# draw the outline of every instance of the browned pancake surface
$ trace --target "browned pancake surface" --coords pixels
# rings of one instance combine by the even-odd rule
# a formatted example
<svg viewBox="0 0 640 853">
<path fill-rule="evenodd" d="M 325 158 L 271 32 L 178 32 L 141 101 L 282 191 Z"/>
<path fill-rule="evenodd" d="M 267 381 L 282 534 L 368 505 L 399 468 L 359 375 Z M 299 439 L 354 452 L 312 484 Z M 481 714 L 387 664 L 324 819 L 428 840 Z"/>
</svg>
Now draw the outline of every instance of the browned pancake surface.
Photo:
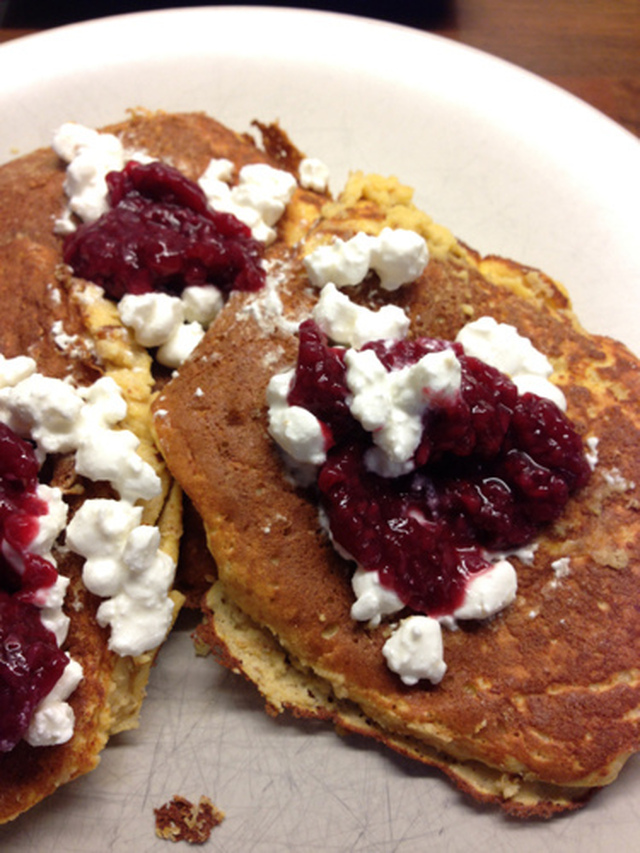
<svg viewBox="0 0 640 853">
<path fill-rule="evenodd" d="M 112 721 L 109 705 L 109 695 L 116 658 L 107 648 L 108 632 L 98 626 L 94 619 L 99 601 L 85 590 L 81 580 L 82 560 L 69 552 L 57 552 L 60 573 L 72 578 L 67 597 L 67 606 L 73 616 L 65 649 L 83 666 L 84 678 L 73 695 L 71 702 L 76 718 L 75 735 L 67 744 L 49 748 L 34 748 L 23 742 L 9 753 L 0 755 L 0 819 L 5 820 L 26 809 L 65 782 L 93 768 L 106 741 Z M 80 382 L 91 382 L 102 373 L 94 354 L 79 307 L 58 284 L 55 277 L 57 257 L 53 250 L 22 236 L 0 245 L 0 300 L 3 307 L 4 320 L 0 337 L 0 350 L 6 358 L 27 354 L 35 359 L 40 370 L 48 375 L 63 379 L 70 374 Z M 68 459 L 60 458 L 49 480 L 66 492 L 79 492 L 90 484 L 80 484 Z M 63 323 L 66 333 L 78 337 L 80 353 L 73 359 L 56 344 L 51 324 L 56 320 Z"/>
<path fill-rule="evenodd" d="M 440 241 L 437 234 L 431 261 L 421 279 L 390 297 L 411 313 L 413 334 L 451 338 L 468 320 L 487 314 L 514 325 L 551 359 L 568 401 L 568 413 L 584 438 L 597 437 L 599 460 L 589 485 L 572 500 L 564 516 L 541 536 L 533 565 L 518 564 L 519 591 L 515 604 L 492 621 L 443 632 L 448 672 L 439 686 L 404 687 L 381 658 L 386 629 L 370 630 L 350 619 L 352 567 L 335 554 L 319 526 L 315 502 L 286 477 L 279 454 L 266 431 L 265 387 L 273 373 L 293 366 L 297 352 L 297 338 L 271 321 L 259 298 L 235 296 L 193 359 L 159 399 L 155 428 L 169 465 L 203 517 L 225 595 L 257 625 L 268 628 L 292 659 L 330 684 L 334 699 L 352 701 L 377 727 L 397 738 L 412 738 L 467 764 L 479 762 L 504 774 L 514 791 L 525 779 L 551 787 L 538 794 L 537 811 L 544 811 L 555 786 L 575 786 L 578 801 L 593 787 L 612 781 L 626 757 L 638 748 L 640 630 L 634 601 L 640 600 L 637 481 L 639 477 L 638 362 L 620 343 L 587 335 L 574 320 L 565 292 L 542 274 L 499 259 L 482 259 L 457 242 Z M 287 317 L 301 319 L 311 305 L 298 250 L 276 258 Z M 376 205 L 363 198 L 355 206 L 336 210 L 312 232 L 309 244 L 333 232 L 347 236 L 365 223 L 380 225 Z M 357 300 L 377 306 L 390 299 L 373 282 L 359 289 Z M 561 556 L 570 558 L 570 575 L 557 580 L 550 564 Z"/>
<path fill-rule="evenodd" d="M 152 382 L 150 356 L 134 344 L 122 327 L 113 306 L 97 299 L 91 305 L 79 298 L 87 285 L 71 278 L 62 264 L 62 242 L 54 232 L 54 222 L 63 212 L 66 202 L 63 187 L 65 166 L 48 147 L 0 167 L 0 302 L 3 318 L 0 328 L 0 352 L 6 357 L 29 355 L 36 360 L 40 373 L 59 378 L 72 377 L 80 384 L 88 384 L 106 372 L 120 383 L 130 408 L 126 426 L 135 430 L 142 441 L 141 452 L 164 478 L 163 493 L 145 509 L 145 521 L 160 524 L 165 549 L 175 553 L 180 532 L 179 492 L 170 481 L 151 439 L 149 411 Z M 22 743 L 12 752 L 0 756 L 0 820 L 10 819 L 54 791 L 59 785 L 94 768 L 109 735 L 135 725 L 154 653 L 136 659 L 121 659 L 107 649 L 108 633 L 94 621 L 99 600 L 86 591 L 81 580 L 82 560 L 63 551 L 58 555 L 60 572 L 72 578 L 65 605 L 72 621 L 65 649 L 83 666 L 84 678 L 70 700 L 76 716 L 75 734 L 69 744 L 37 749 Z M 239 168 L 247 162 L 267 162 L 270 158 L 251 141 L 200 114 L 136 114 L 130 120 L 107 129 L 121 135 L 126 145 L 169 161 L 193 179 L 205 169 L 212 157 L 229 157 Z M 52 469 L 49 482 L 60 486 L 73 506 L 87 498 L 101 495 L 101 486 L 76 478 L 71 459 L 60 459 Z M 286 162 L 286 147 L 281 146 L 278 162 Z"/>
</svg>

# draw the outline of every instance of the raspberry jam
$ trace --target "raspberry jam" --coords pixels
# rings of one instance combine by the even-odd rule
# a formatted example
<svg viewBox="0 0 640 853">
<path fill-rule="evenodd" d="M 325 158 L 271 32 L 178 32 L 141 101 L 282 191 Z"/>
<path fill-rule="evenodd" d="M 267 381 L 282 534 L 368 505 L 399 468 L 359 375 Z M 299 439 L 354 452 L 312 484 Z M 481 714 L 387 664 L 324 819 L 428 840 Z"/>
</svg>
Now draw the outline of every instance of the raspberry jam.
<svg viewBox="0 0 640 853">
<path fill-rule="evenodd" d="M 541 527 L 559 517 L 571 494 L 586 483 L 590 472 L 581 440 L 564 414 L 553 402 L 529 393 L 520 396 L 512 381 L 496 369 L 464 353 L 460 344 L 431 339 L 367 344 L 389 371 L 415 363 L 425 354 L 452 347 L 461 363 L 461 392 L 436 402 L 424 411 L 422 439 L 414 456 L 415 470 L 396 478 L 385 478 L 367 469 L 364 456 L 373 443 L 371 437 L 349 413 L 344 349 L 329 346 L 313 320 L 301 325 L 298 363 L 288 402 L 309 409 L 321 422 L 329 437 L 327 459 L 317 475 L 320 499 L 336 543 L 364 568 L 378 571 L 382 582 L 393 590 L 413 610 L 435 616 L 450 614 L 462 604 L 469 575 L 488 568 L 487 552 L 509 551 L 531 542 Z"/>
<path fill-rule="evenodd" d="M 110 209 L 95 222 L 81 225 L 64 240 L 64 259 L 76 275 L 99 284 L 111 298 L 118 300 L 127 293 L 140 294 L 157 290 L 178 294 L 187 286 L 213 284 L 225 292 L 232 290 L 256 291 L 264 285 L 265 275 L 261 265 L 262 247 L 252 236 L 250 229 L 231 214 L 209 210 L 204 191 L 174 168 L 157 161 L 142 165 L 131 160 L 122 171 L 109 173 L 106 177 Z"/>
<path fill-rule="evenodd" d="M 48 512 L 47 504 L 36 496 L 38 464 L 30 444 L 18 437 L 4 424 L 0 422 L 0 752 L 9 751 L 22 739 L 29 725 L 34 709 L 51 690 L 61 675 L 67 663 L 66 655 L 58 648 L 54 634 L 43 625 L 36 602 L 39 591 L 54 585 L 58 573 L 52 563 L 26 550 L 38 531 L 38 517 Z"/>
</svg>

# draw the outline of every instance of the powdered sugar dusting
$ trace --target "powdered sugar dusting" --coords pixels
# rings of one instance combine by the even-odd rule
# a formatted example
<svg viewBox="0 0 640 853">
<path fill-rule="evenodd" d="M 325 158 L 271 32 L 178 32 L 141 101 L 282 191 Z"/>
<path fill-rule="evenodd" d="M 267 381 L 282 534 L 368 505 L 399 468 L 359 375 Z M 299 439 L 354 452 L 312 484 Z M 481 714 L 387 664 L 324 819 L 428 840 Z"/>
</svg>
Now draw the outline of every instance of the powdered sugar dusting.
<svg viewBox="0 0 640 853">
<path fill-rule="evenodd" d="M 301 312 L 300 316 L 290 318 L 285 315 L 284 307 L 280 295 L 280 287 L 290 280 L 292 264 L 278 260 L 265 261 L 265 267 L 267 275 L 265 286 L 248 300 L 246 304 L 238 311 L 236 317 L 239 321 L 249 318 L 253 319 L 265 336 L 271 336 L 274 332 L 279 331 L 288 335 L 294 335 L 297 331 L 300 323 L 306 316 L 306 312 Z"/>
</svg>

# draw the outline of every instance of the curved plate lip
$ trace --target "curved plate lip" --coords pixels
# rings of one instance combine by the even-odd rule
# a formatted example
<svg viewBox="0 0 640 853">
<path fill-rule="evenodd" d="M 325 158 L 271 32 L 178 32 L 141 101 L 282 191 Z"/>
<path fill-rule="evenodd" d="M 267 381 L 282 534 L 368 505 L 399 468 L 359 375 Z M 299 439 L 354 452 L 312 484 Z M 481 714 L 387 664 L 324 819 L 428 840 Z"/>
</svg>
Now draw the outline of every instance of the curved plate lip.
<svg viewBox="0 0 640 853">
<path fill-rule="evenodd" d="M 564 90 L 506 61 L 448 39 L 401 25 L 336 12 L 257 6 L 216 6 L 139 12 L 77 23 L 27 36 L 0 46 L 0 114 L 11 117 L 0 126 L 0 162 L 48 142 L 56 125 L 70 118 L 98 127 L 123 119 L 129 107 L 172 110 L 204 109 L 239 131 L 248 129 L 252 118 L 279 119 L 300 148 L 329 162 L 334 190 L 352 168 L 398 174 L 402 181 L 416 188 L 415 202 L 479 252 L 503 255 L 542 269 L 567 286 L 586 328 L 616 337 L 640 351 L 640 333 L 628 318 L 640 311 L 640 257 L 635 249 L 640 191 L 640 142 L 628 131 Z"/>
<path fill-rule="evenodd" d="M 640 163 L 640 142 L 633 134 L 571 93 L 512 63 L 468 45 L 434 34 L 394 23 L 330 11 L 249 5 L 164 9 L 116 15 L 76 23 L 24 36 L 0 45 L 0 97 L 4 99 L 43 84 L 43 58 L 55 57 L 55 67 L 47 69 L 46 81 L 66 79 L 98 65 L 102 71 L 125 64 L 135 66 L 154 59 L 164 61 L 204 52 L 224 57 L 249 58 L 259 55 L 263 60 L 335 66 L 333 51 L 349 46 L 339 57 L 342 74 L 361 72 L 408 86 L 413 78 L 458 63 L 458 76 L 446 80 L 445 98 L 468 107 L 475 102 L 475 110 L 502 124 L 503 128 L 541 145 L 553 145 L 557 155 L 565 157 L 568 149 L 580 163 L 583 154 L 578 144 L 590 133 L 596 133 L 616 157 L 614 177 L 622 175 L 632 157 Z M 515 91 L 519 101 L 510 103 L 509 116 L 505 116 L 491 86 L 502 88 L 502 97 Z M 405 53 L 403 65 L 384 64 L 376 69 L 375 52 L 390 55 Z M 551 143 L 549 127 L 555 120 L 561 124 Z M 314 35 L 311 45 L 300 38 L 306 28 Z M 330 37 L 331 54 L 317 46 Z M 253 30 L 242 27 L 249 16 L 254 22 Z M 188 37 L 188 46 L 179 41 Z"/>
<path fill-rule="evenodd" d="M 311 9 L 247 5 L 171 8 L 121 14 L 83 21 L 29 34 L 0 45 L 0 94 L 5 96 L 33 85 L 42 85 L 42 56 L 55 56 L 55 68 L 47 70 L 47 78 L 64 76 L 92 66 L 98 60 L 103 68 L 148 60 L 154 57 L 182 56 L 208 49 L 226 55 L 252 57 L 257 53 L 270 59 L 286 58 L 288 62 L 320 62 L 331 66 L 335 64 L 326 50 L 318 48 L 324 37 L 330 37 L 333 50 L 348 44 L 351 50 L 339 55 L 342 71 L 363 70 L 375 77 L 376 71 L 372 57 L 377 48 L 394 51 L 388 40 L 396 40 L 410 55 L 409 64 L 401 67 L 383 66 L 382 75 L 405 85 L 413 71 L 435 69 L 443 57 L 449 65 L 449 53 L 470 70 L 482 70 L 481 78 L 465 78 L 462 88 L 447 80 L 447 96 L 457 95 L 466 103 L 478 96 L 483 111 L 496 105 L 486 85 L 496 73 L 502 85 L 507 71 L 522 94 L 520 109 L 509 116 L 509 123 L 515 127 L 521 121 L 531 124 L 531 110 L 536 110 L 537 102 L 526 104 L 526 86 L 544 89 L 546 97 L 558 99 L 556 104 L 545 104 L 545 112 L 552 106 L 572 111 L 562 129 L 570 133 L 572 123 L 581 122 L 571 138 L 576 138 L 586 124 L 597 121 L 599 134 L 609 133 L 607 142 L 633 150 L 639 142 L 632 133 L 572 94 L 515 64 L 463 43 L 401 24 L 344 13 Z M 291 37 L 302 35 L 307 24 L 314 37 L 311 44 Z M 410 54 L 411 47 L 417 50 L 428 42 L 431 52 L 420 57 Z M 209 28 L 212 23 L 224 31 L 220 41 L 216 41 Z M 260 24 L 252 30 L 242 29 L 248 15 Z M 268 25 L 275 26 L 284 22 L 285 26 L 263 38 Z M 178 42 L 181 33 L 189 38 L 188 48 Z M 361 36 L 361 42 L 350 43 L 352 35 Z M 117 35 L 117 48 L 108 38 Z"/>
<path fill-rule="evenodd" d="M 56 124 L 67 119 L 103 124 L 121 120 L 129 107 L 205 109 L 238 130 L 246 130 L 252 118 L 279 119 L 295 141 L 327 161 L 337 176 L 352 167 L 398 170 L 400 178 L 416 186 L 416 201 L 479 250 L 510 254 L 563 279 L 595 324 L 636 345 L 640 342 L 635 326 L 640 306 L 640 253 L 636 250 L 640 179 L 640 142 L 631 134 L 573 96 L 511 63 L 441 37 L 399 25 L 336 13 L 266 7 L 219 7 L 140 12 L 84 22 L 24 37 L 0 46 L 0 161 L 48 143 Z M 586 810 L 547 824 L 516 825 L 462 801 L 442 778 L 370 746 L 350 749 L 330 732 L 311 732 L 302 725 L 276 726 L 263 713 L 252 692 L 199 658 L 183 665 L 192 647 L 186 631 L 179 631 L 163 651 L 152 680 L 140 730 L 124 735 L 127 748 L 106 750 L 99 770 L 66 787 L 34 812 L 27 832 L 22 821 L 0 829 L 0 838 L 26 852 L 40 839 L 51 849 L 66 849 L 65 838 L 109 838 L 128 801 L 127 826 L 118 827 L 118 840 L 131 831 L 143 850 L 166 848 L 139 819 L 173 795 L 176 778 L 186 795 L 199 794 L 205 770 L 198 765 L 203 730 L 220 753 L 206 771 L 218 786 L 216 801 L 229 814 L 228 830 L 240 849 L 287 850 L 319 837 L 321 819 L 331 818 L 331 850 L 377 848 L 382 844 L 422 851 L 426 838 L 446 833 L 449 849 L 463 849 L 483 835 L 497 852 L 511 850 L 515 830 L 522 853 L 553 843 L 555 850 L 571 852 L 579 842 L 596 847 L 618 826 L 620 849 L 634 849 L 636 796 L 640 763 L 631 760 L 618 783 L 600 794 Z M 290 797 L 326 795 L 330 805 L 304 814 L 304 826 L 288 808 Z M 386 109 L 401 126 L 401 134 L 389 133 L 371 105 L 384 96 Z M 221 71 L 225 90 L 214 92 L 202 73 Z M 244 66 L 256 91 L 247 93 L 234 77 Z M 328 38 L 342 58 L 338 69 L 321 41 Z M 598 288 L 598 279 L 610 269 L 613 295 Z M 246 763 L 248 749 L 263 749 L 257 768 Z M 264 801 L 246 805 L 246 790 L 258 790 Z M 211 735 L 202 721 L 216 703 Z M 475 136 L 469 146 L 459 136 L 469 127 Z M 525 168 L 527 179 L 514 188 L 509 185 Z M 428 137 L 435 127 L 445 128 L 439 141 Z M 238 775 L 248 786 L 237 793 L 233 786 Z M 240 32 L 250 14 L 254 29 Z M 318 79 L 327 90 L 307 90 Z M 420 138 L 421 151 L 413 151 L 416 133 Z M 292 760 L 283 770 L 281 754 Z M 190 730 L 175 731 L 178 721 Z"/>
<path fill-rule="evenodd" d="M 376 71 L 372 57 L 377 48 L 394 51 L 388 40 L 396 40 L 404 50 L 418 49 L 428 42 L 432 53 L 421 57 L 410 55 L 409 64 L 401 67 L 383 66 L 382 75 L 405 85 L 414 70 L 436 68 L 440 60 L 456 53 L 456 60 L 473 70 L 482 70 L 481 79 L 466 78 L 461 89 L 447 80 L 447 96 L 457 93 L 466 104 L 473 97 L 479 97 L 482 111 L 496 104 L 487 89 L 485 75 L 498 74 L 503 85 L 505 71 L 510 74 L 522 95 L 520 109 L 509 116 L 509 125 L 523 120 L 530 124 L 531 113 L 539 104 L 526 102 L 524 85 L 546 90 L 546 97 L 559 99 L 556 105 L 572 112 L 562 129 L 570 133 L 572 123 L 582 120 L 573 137 L 589 122 L 598 122 L 598 133 L 610 133 L 607 141 L 614 145 L 637 147 L 638 141 L 632 133 L 569 92 L 513 63 L 461 42 L 405 25 L 341 12 L 272 6 L 222 6 L 170 8 L 106 16 L 28 34 L 0 45 L 0 95 L 42 83 L 42 55 L 55 55 L 56 68 L 47 70 L 47 78 L 58 77 L 92 66 L 98 61 L 105 67 L 147 60 L 155 56 L 187 55 L 204 49 L 234 56 L 254 56 L 258 53 L 271 59 L 286 57 L 288 62 L 318 62 L 333 66 L 332 54 L 317 46 L 330 36 L 333 50 L 349 43 L 350 51 L 340 55 L 341 70 L 363 70 L 374 76 Z M 291 38 L 302 34 L 307 24 L 314 37 L 311 43 Z M 212 36 L 207 24 L 220 26 L 224 33 L 218 42 Z M 252 30 L 242 29 L 248 15 L 260 24 Z M 285 26 L 264 38 L 267 25 L 275 26 L 284 22 Z M 117 48 L 105 45 L 114 33 L 117 37 Z M 188 47 L 179 43 L 180 33 L 190 38 Z M 360 42 L 350 43 L 352 35 L 360 36 Z"/>
</svg>

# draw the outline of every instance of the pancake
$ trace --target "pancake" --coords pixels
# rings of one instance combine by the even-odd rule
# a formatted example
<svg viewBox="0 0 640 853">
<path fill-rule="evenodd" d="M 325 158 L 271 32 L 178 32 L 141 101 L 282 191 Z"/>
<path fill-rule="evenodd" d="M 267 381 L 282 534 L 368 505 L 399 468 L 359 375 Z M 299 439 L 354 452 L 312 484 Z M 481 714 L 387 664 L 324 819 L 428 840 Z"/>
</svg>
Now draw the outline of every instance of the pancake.
<svg viewBox="0 0 640 853">
<path fill-rule="evenodd" d="M 443 770 L 469 795 L 523 817 L 547 816 L 583 805 L 595 790 L 613 781 L 640 741 L 639 626 L 634 604 L 640 594 L 637 484 L 639 480 L 638 361 L 621 343 L 586 333 L 575 316 L 565 289 L 541 272 L 501 258 L 480 256 L 413 206 L 410 190 L 396 181 L 355 174 L 337 202 L 328 204 L 299 245 L 279 245 L 269 253 L 270 283 L 263 294 L 234 294 L 194 355 L 156 401 L 154 427 L 168 465 L 203 520 L 218 577 L 207 596 L 200 643 L 226 665 L 250 678 L 261 690 L 271 714 L 286 710 L 331 721 L 344 730 L 370 735 L 397 750 Z M 315 495 L 293 481 L 267 428 L 266 388 L 273 374 L 293 367 L 298 353 L 297 325 L 309 315 L 318 295 L 309 285 L 303 259 L 316 246 L 363 231 L 377 235 L 385 225 L 414 229 L 427 239 L 431 259 L 419 278 L 389 294 L 372 274 L 348 295 L 359 304 L 376 307 L 391 303 L 401 306 L 411 318 L 411 335 L 452 339 L 469 320 L 487 315 L 514 327 L 548 357 L 567 402 L 567 413 L 584 443 L 597 444 L 597 462 L 587 485 L 572 496 L 561 517 L 541 530 L 532 560 L 517 560 L 518 591 L 515 601 L 495 618 L 443 633 L 447 673 L 439 684 L 407 687 L 386 666 L 380 650 L 390 631 L 385 623 L 374 629 L 351 619 L 353 565 L 336 553 L 320 523 Z"/>
<path fill-rule="evenodd" d="M 135 344 L 121 324 L 114 306 L 97 294 L 87 301 L 86 283 L 76 282 L 57 268 L 60 260 L 55 250 L 21 235 L 0 244 L 0 292 L 5 320 L 0 337 L 0 348 L 6 359 L 26 354 L 35 359 L 39 373 L 58 379 L 70 379 L 81 388 L 90 385 L 101 376 L 111 376 L 118 383 L 127 402 L 128 412 L 121 426 L 134 432 L 140 441 L 138 451 L 162 479 L 161 492 L 145 506 L 144 521 L 161 529 L 161 549 L 176 562 L 180 532 L 180 492 L 171 479 L 148 430 L 152 383 L 149 355 Z M 156 648 L 135 657 L 122 656 L 109 649 L 109 629 L 99 625 L 95 616 L 101 599 L 87 591 L 82 580 L 83 558 L 67 549 L 54 548 L 59 573 L 71 579 L 65 600 L 71 621 L 64 648 L 83 668 L 83 678 L 69 700 L 75 716 L 74 735 L 65 743 L 54 746 L 33 747 L 23 740 L 12 751 L 0 754 L 0 821 L 10 820 L 56 790 L 62 784 L 94 768 L 110 735 L 136 726 Z M 60 488 L 73 512 L 87 500 L 106 495 L 104 486 L 76 474 L 72 455 L 56 456 L 45 478 L 50 485 Z M 180 594 L 172 593 L 176 614 L 181 602 Z"/>
<path fill-rule="evenodd" d="M 162 480 L 159 494 L 144 501 L 142 523 L 160 528 L 161 550 L 177 563 L 183 531 L 181 489 L 169 473 L 151 432 L 151 400 L 170 374 L 122 323 L 116 304 L 91 283 L 73 275 L 63 261 L 63 238 L 56 227 L 68 204 L 65 192 L 66 165 L 51 148 L 43 148 L 0 167 L 0 301 L 4 316 L 0 337 L 0 352 L 7 359 L 25 355 L 34 359 L 39 373 L 84 387 L 107 375 L 117 383 L 127 403 L 127 414 L 118 426 L 133 432 L 140 442 L 137 451 Z M 0 757 L 0 821 L 11 820 L 72 779 L 94 768 L 110 735 L 136 726 L 157 647 L 135 656 L 118 654 L 109 649 L 109 629 L 98 625 L 97 614 L 101 599 L 87 590 L 82 580 L 83 558 L 63 546 L 54 550 L 59 573 L 71 579 L 64 606 L 71 622 L 64 650 L 83 667 L 84 677 L 69 700 L 76 720 L 73 736 L 67 743 L 36 748 L 23 741 Z M 199 178 L 213 157 L 230 159 L 236 175 L 248 163 L 263 163 L 281 169 L 297 169 L 301 157 L 277 126 L 259 126 L 265 143 L 261 149 L 250 136 L 237 134 L 202 114 L 174 115 L 136 111 L 127 121 L 103 129 L 117 136 L 126 148 L 167 162 L 191 180 Z M 112 496 L 109 488 L 76 473 L 73 456 L 64 455 L 48 461 L 42 475 L 49 484 L 61 488 L 73 516 L 90 499 Z M 191 553 L 199 554 L 196 528 L 188 512 L 180 562 L 187 568 L 178 574 L 172 597 L 174 618 L 183 602 L 195 607 L 210 582 L 202 572 L 190 573 Z M 297 207 L 315 219 L 324 195 L 297 189 Z M 275 239 L 295 242 L 305 222 L 284 216 Z"/>
</svg>

